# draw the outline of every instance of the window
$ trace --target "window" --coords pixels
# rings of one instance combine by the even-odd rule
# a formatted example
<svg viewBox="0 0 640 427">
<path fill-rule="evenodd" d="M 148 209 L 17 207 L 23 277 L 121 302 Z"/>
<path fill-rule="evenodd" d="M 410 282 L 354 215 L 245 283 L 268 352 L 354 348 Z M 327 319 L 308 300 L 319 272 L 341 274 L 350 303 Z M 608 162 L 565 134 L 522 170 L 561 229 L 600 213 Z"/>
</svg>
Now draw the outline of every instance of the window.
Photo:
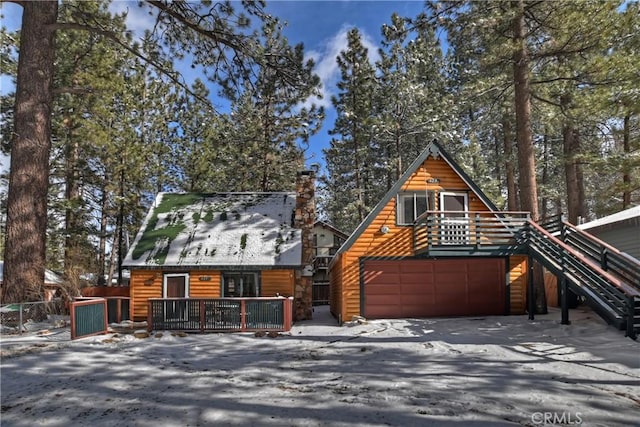
<svg viewBox="0 0 640 427">
<path fill-rule="evenodd" d="M 223 282 L 222 297 L 256 297 L 260 296 L 260 289 L 258 277 L 258 273 L 237 272 L 228 272 L 223 274 Z"/>
<path fill-rule="evenodd" d="M 397 223 L 400 225 L 412 225 L 416 218 L 426 211 L 433 208 L 433 192 L 430 191 L 422 193 L 415 192 L 407 193 L 398 193 L 397 210 Z"/>
</svg>

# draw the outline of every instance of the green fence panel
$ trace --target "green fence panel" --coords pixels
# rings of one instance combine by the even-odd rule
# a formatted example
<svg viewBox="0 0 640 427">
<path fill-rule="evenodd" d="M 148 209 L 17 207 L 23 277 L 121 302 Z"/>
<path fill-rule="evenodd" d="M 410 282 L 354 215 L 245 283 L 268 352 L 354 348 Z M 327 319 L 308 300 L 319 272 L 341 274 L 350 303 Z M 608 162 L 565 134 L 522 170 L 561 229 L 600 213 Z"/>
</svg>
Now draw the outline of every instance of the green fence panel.
<svg viewBox="0 0 640 427">
<path fill-rule="evenodd" d="M 107 320 L 105 316 L 106 300 L 102 299 L 93 301 L 72 304 L 73 314 L 73 318 L 72 327 L 73 331 L 72 338 L 74 339 L 107 332 Z"/>
</svg>

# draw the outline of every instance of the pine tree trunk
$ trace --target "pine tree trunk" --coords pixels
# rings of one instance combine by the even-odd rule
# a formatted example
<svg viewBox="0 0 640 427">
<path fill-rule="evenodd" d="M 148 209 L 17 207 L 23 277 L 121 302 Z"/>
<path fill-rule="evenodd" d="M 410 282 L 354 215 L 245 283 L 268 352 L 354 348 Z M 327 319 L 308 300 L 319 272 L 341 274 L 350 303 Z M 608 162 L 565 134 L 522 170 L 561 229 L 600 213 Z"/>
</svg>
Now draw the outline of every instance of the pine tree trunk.
<svg viewBox="0 0 640 427">
<path fill-rule="evenodd" d="M 43 286 L 46 255 L 47 201 L 49 170 L 49 157 L 51 145 L 51 114 L 53 99 L 53 86 L 55 51 L 54 25 L 57 19 L 58 1 L 22 2 L 23 10 L 16 90 L 14 135 L 12 140 L 7 209 L 6 240 L 4 264 L 3 302 L 15 302 L 33 298 L 40 299 Z"/>
<path fill-rule="evenodd" d="M 81 254 L 78 240 L 80 225 L 78 217 L 79 207 L 77 203 L 79 199 L 80 195 L 78 174 L 79 146 L 73 134 L 73 124 L 70 117 L 66 117 L 65 124 L 67 133 L 66 148 L 66 153 L 65 200 L 67 204 L 65 211 L 65 235 L 64 266 L 65 278 L 74 288 L 79 288 L 79 274 L 77 268 Z"/>
<path fill-rule="evenodd" d="M 539 220 L 537 197 L 537 190 L 535 160 L 535 156 L 531 125 L 531 106 L 530 97 L 529 58 L 525 40 L 527 31 L 524 13 L 524 2 L 520 0 L 512 3 L 516 9 L 516 15 L 513 21 L 514 60 L 513 65 L 515 92 L 516 133 L 518 152 L 520 199 L 521 208 L 530 213 L 533 220 Z"/>
<path fill-rule="evenodd" d="M 525 19 L 524 0 L 512 1 L 516 14 L 512 22 L 514 47 L 513 64 L 515 99 L 516 133 L 518 152 L 520 200 L 522 210 L 530 212 L 531 218 L 536 222 L 539 218 L 539 212 L 538 208 L 535 157 L 531 124 L 531 106 L 530 97 L 529 58 L 525 40 L 527 32 Z M 542 271 L 539 264 L 535 263 L 534 279 L 536 312 L 540 314 L 547 313 L 546 298 Z"/>
<path fill-rule="evenodd" d="M 108 200 L 106 188 L 103 188 L 100 204 L 101 209 L 100 230 L 99 244 L 98 263 L 98 274 L 97 283 L 100 287 L 105 285 L 106 248 L 106 238 L 108 221 L 107 210 L 107 202 Z M 105 183 L 107 182 L 105 178 Z"/>
<path fill-rule="evenodd" d="M 503 131 L 503 142 L 505 162 L 505 173 L 507 189 L 507 210 L 512 211 L 517 211 L 518 209 L 516 177 L 515 168 L 513 160 L 513 137 L 511 123 L 508 116 L 505 114 L 502 121 Z"/>
<path fill-rule="evenodd" d="M 622 198 L 623 204 L 622 208 L 627 210 L 631 205 L 631 177 L 629 167 L 626 163 L 623 166 L 623 193 Z M 631 154 L 630 137 L 630 115 L 627 113 L 624 118 L 623 123 L 623 150 L 625 161 L 625 163 Z"/>
<path fill-rule="evenodd" d="M 567 198 L 567 218 L 570 223 L 574 224 L 578 224 L 578 218 L 580 214 L 579 186 L 577 176 L 575 157 L 574 157 L 577 152 L 576 141 L 576 134 L 575 130 L 571 124 L 567 123 L 563 126 L 563 140 L 564 162 L 565 175 Z"/>
<path fill-rule="evenodd" d="M 549 185 L 549 153 L 550 147 L 548 135 L 546 131 L 543 138 L 543 163 L 542 182 L 543 188 Z M 541 217 L 544 218 L 549 215 L 548 210 L 549 199 L 544 195 L 541 199 Z"/>
</svg>

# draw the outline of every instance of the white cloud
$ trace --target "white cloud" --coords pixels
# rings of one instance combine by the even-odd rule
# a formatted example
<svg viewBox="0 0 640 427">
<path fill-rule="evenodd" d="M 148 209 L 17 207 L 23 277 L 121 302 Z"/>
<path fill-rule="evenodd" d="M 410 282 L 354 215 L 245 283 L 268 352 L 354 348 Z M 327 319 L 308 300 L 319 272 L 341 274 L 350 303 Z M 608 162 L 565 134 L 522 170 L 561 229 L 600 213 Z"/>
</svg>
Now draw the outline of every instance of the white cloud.
<svg viewBox="0 0 640 427">
<path fill-rule="evenodd" d="M 340 73 L 336 59 L 348 46 L 347 35 L 354 25 L 344 24 L 334 36 L 326 40 L 319 50 L 312 50 L 306 53 L 307 58 L 313 59 L 316 64 L 313 71 L 319 76 L 322 82 L 322 92 L 323 98 L 319 99 L 315 97 L 309 99 L 305 105 L 309 105 L 312 103 L 329 108 L 331 107 L 331 96 L 335 94 L 335 86 L 340 77 Z M 367 48 L 369 60 L 372 64 L 379 59 L 378 47 L 371 36 L 361 29 L 360 30 L 363 46 Z"/>
<path fill-rule="evenodd" d="M 156 12 L 144 6 L 140 7 L 137 2 L 125 0 L 126 1 L 115 1 L 110 4 L 109 9 L 111 13 L 118 14 L 125 12 L 127 13 L 126 22 L 127 28 L 133 32 L 138 37 L 142 37 L 145 30 L 150 30 L 155 20 Z M 153 15 L 149 14 L 150 10 L 152 11 Z"/>
</svg>

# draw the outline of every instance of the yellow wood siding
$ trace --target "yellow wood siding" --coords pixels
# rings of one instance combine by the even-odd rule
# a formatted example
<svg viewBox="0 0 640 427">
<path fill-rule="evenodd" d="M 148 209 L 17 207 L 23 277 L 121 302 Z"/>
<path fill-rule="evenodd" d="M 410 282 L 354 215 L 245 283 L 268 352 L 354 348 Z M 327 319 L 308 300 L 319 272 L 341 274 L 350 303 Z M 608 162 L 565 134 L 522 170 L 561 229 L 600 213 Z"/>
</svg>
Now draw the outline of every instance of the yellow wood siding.
<svg viewBox="0 0 640 427">
<path fill-rule="evenodd" d="M 163 274 L 162 270 L 134 270 L 131 272 L 130 291 L 130 296 L 131 300 L 130 309 L 130 314 L 131 318 L 137 321 L 146 320 L 148 312 L 148 298 L 162 298 Z M 221 272 L 212 270 L 198 270 L 189 273 L 189 297 L 220 297 L 221 293 L 220 289 L 221 285 Z"/>
<path fill-rule="evenodd" d="M 294 270 L 264 270 L 261 274 L 261 296 L 266 297 L 273 297 L 278 294 L 284 297 L 294 296 Z"/>
<path fill-rule="evenodd" d="M 510 301 L 510 314 L 524 314 L 526 307 L 527 272 L 527 256 L 523 255 L 518 255 L 516 256 L 511 256 L 509 262 Z"/>
<path fill-rule="evenodd" d="M 221 272 L 214 270 L 197 270 L 189 273 L 189 296 L 196 298 L 198 297 L 203 298 L 217 298 L 221 297 Z"/>
<path fill-rule="evenodd" d="M 374 256 L 401 257 L 414 255 L 413 240 L 413 228 L 409 226 L 398 226 L 396 219 L 396 197 L 393 197 L 360 235 L 348 250 L 343 254 L 341 266 L 340 292 L 341 304 L 334 304 L 335 308 L 340 307 L 340 312 L 343 321 L 350 321 L 354 315 L 360 315 L 360 287 L 359 258 L 363 256 Z M 440 191 L 469 192 L 469 211 L 490 211 L 489 207 L 485 205 L 477 195 L 469 188 L 458 174 L 442 158 L 436 159 L 430 156 L 403 185 L 400 191 L 421 191 L 431 190 L 435 192 L 436 210 L 439 210 L 439 195 Z M 380 228 L 384 225 L 390 229 L 387 233 L 381 233 Z M 437 178 L 439 183 L 426 183 L 430 178 Z M 332 274 L 337 274 L 333 268 Z"/>
<path fill-rule="evenodd" d="M 340 321 L 341 321 L 342 311 L 341 307 L 342 297 L 341 299 L 342 291 L 342 282 L 343 260 L 343 254 L 339 254 L 335 256 L 329 275 L 330 283 L 330 313 Z"/>
<path fill-rule="evenodd" d="M 130 281 L 130 316 L 133 320 L 138 321 L 146 320 L 148 309 L 148 298 L 162 298 L 162 286 L 163 278 L 162 271 L 158 270 L 132 270 Z"/>
</svg>

